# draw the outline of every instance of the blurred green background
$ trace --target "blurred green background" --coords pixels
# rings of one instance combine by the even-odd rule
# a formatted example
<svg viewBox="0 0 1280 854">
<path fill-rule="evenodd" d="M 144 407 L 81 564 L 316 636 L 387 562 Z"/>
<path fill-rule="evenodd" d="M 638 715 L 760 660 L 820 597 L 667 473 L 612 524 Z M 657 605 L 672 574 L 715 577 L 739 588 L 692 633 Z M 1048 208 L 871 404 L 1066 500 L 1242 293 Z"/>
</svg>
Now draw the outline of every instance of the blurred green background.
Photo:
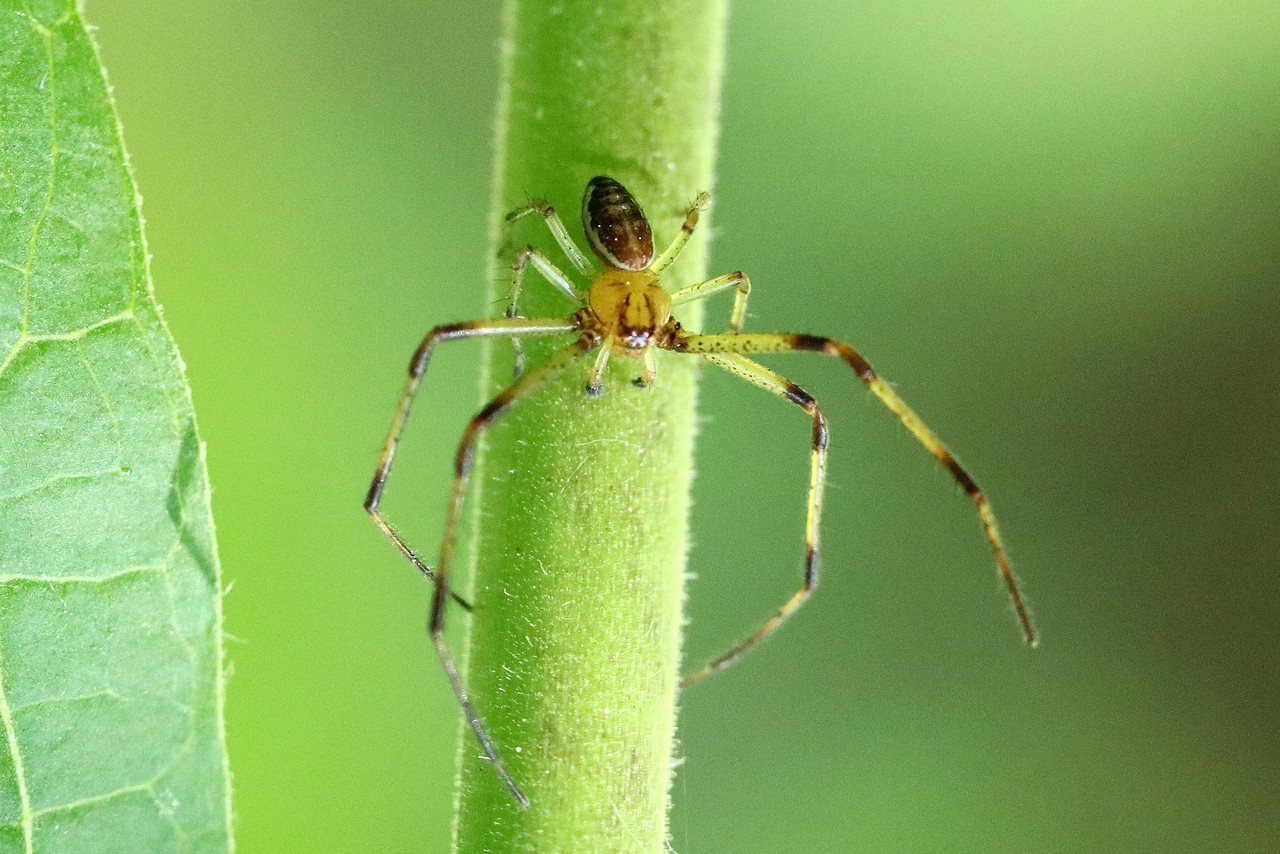
<svg viewBox="0 0 1280 854">
<path fill-rule="evenodd" d="M 748 270 L 756 284 L 749 327 L 830 334 L 858 345 L 965 460 L 991 495 L 1045 637 L 1039 652 L 1023 649 L 970 505 L 838 363 L 798 355 L 773 362 L 826 401 L 833 431 L 823 587 L 802 614 L 743 665 L 689 693 L 683 704 L 672 845 L 679 853 L 860 851 L 1273 851 L 1280 847 L 1280 597 L 1277 580 L 1280 461 L 1274 436 L 1280 371 L 1280 8 L 1273 2 L 797 2 L 781 8 L 758 0 L 733 5 L 711 267 Z M 160 0 L 90 3 L 144 199 L 157 288 L 187 364 L 209 453 L 232 632 L 229 730 L 241 851 L 445 851 L 458 710 L 425 640 L 426 590 L 359 510 L 410 351 L 431 324 L 485 315 L 486 225 L 499 12 L 491 3 Z M 705 372 L 687 656 L 699 662 L 767 615 L 798 583 L 808 427 L 802 414 L 719 372 Z M 415 422 L 386 505 L 419 543 L 437 540 L 452 444 L 476 397 L 476 350 L 460 346 L 432 366 L 436 419 Z"/>
</svg>

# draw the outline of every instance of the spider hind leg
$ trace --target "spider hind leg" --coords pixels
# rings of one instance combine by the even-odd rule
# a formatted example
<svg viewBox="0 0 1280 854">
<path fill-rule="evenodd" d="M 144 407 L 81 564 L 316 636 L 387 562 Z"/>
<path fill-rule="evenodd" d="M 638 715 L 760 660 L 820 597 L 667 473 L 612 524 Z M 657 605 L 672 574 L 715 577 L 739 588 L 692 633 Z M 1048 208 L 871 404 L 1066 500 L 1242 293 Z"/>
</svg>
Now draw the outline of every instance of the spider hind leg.
<svg viewBox="0 0 1280 854">
<path fill-rule="evenodd" d="M 811 464 L 805 530 L 805 556 L 802 586 L 781 607 L 777 612 L 746 638 L 696 671 L 683 677 L 679 683 L 683 689 L 734 663 L 774 631 L 810 597 L 818 582 L 819 574 L 819 527 L 825 476 L 828 435 L 825 417 L 815 399 L 794 383 L 777 373 L 739 354 L 733 353 L 703 353 L 708 360 L 762 388 L 797 405 L 812 417 Z"/>
<path fill-rule="evenodd" d="M 1011 567 L 988 499 L 972 477 L 943 443 L 889 385 L 883 381 L 863 356 L 848 344 L 826 337 L 804 334 L 766 333 L 731 334 L 682 336 L 668 346 L 676 351 L 724 357 L 728 354 L 810 352 L 840 358 L 856 373 L 858 377 L 925 449 L 932 456 L 947 469 L 976 507 L 984 534 L 997 563 L 997 567 L 1026 643 L 1033 648 L 1038 644 L 1038 636 L 1025 601 Z"/>
</svg>

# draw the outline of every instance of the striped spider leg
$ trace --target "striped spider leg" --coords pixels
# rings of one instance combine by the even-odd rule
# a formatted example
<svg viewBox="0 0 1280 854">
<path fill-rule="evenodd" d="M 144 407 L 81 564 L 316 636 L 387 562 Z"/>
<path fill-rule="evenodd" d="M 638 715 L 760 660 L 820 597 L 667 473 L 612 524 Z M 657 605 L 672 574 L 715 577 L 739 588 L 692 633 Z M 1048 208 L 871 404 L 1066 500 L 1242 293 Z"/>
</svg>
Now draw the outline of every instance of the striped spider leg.
<svg viewBox="0 0 1280 854">
<path fill-rule="evenodd" d="M 447 586 L 453 555 L 456 530 L 476 442 L 483 430 L 508 407 L 565 369 L 577 357 L 585 353 L 591 340 L 583 336 L 536 369 L 521 377 L 477 413 L 469 422 L 456 452 L 454 480 L 438 562 L 434 571 L 425 564 L 378 509 L 411 406 L 437 342 L 500 336 L 548 336 L 578 331 L 579 325 L 574 320 L 505 318 L 437 326 L 426 335 L 410 360 L 409 376 L 389 430 L 364 506 L 376 524 L 400 552 L 435 585 L 429 621 L 429 634 L 443 668 L 469 724 L 496 773 L 522 806 L 528 807 L 528 799 L 511 778 L 466 691 L 443 634 L 445 604 L 450 597 L 469 611 L 472 606 Z"/>
<path fill-rule="evenodd" d="M 992 551 L 1026 641 L 1031 648 L 1037 646 L 1037 635 L 1000 538 L 993 513 L 986 496 L 956 458 L 854 348 L 833 339 L 805 334 L 760 333 L 735 333 L 716 335 L 691 335 L 680 332 L 661 346 L 677 352 L 698 354 L 721 367 L 801 407 L 813 420 L 810 484 L 805 529 L 806 549 L 802 587 L 771 617 L 739 643 L 680 680 L 685 688 L 732 664 L 772 632 L 809 598 L 819 579 L 819 524 L 826 464 L 827 432 L 824 415 L 814 398 L 794 383 L 743 355 L 750 353 L 816 352 L 841 358 L 930 454 L 946 468 L 976 506 L 983 530 Z"/>
</svg>

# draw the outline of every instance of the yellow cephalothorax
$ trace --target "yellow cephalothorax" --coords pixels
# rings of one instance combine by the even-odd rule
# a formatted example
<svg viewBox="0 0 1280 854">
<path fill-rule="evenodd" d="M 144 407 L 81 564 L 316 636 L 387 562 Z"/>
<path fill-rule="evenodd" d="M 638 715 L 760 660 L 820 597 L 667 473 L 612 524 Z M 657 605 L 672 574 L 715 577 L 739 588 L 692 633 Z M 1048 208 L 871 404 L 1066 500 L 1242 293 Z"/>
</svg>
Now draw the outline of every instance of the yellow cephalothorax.
<svg viewBox="0 0 1280 854">
<path fill-rule="evenodd" d="M 608 269 L 592 283 L 587 299 L 588 306 L 601 326 L 601 331 L 611 344 L 613 355 L 641 356 L 653 341 L 654 336 L 670 319 L 672 304 L 671 297 L 661 285 L 658 275 L 648 270 L 634 271 L 619 269 Z"/>
</svg>

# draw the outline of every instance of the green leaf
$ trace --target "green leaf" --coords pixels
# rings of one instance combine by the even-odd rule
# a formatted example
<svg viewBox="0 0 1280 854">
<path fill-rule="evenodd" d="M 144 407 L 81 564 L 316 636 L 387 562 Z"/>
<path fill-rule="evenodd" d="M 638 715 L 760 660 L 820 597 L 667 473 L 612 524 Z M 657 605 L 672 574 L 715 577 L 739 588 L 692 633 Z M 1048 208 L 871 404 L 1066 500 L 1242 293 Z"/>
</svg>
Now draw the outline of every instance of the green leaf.
<svg viewBox="0 0 1280 854">
<path fill-rule="evenodd" d="M 0 851 L 225 851 L 231 847 L 229 788 L 222 720 L 221 582 L 213 537 L 205 463 L 182 366 L 152 293 L 139 205 L 101 66 L 75 3 L 0 0 L 0 720 Z"/>
</svg>

